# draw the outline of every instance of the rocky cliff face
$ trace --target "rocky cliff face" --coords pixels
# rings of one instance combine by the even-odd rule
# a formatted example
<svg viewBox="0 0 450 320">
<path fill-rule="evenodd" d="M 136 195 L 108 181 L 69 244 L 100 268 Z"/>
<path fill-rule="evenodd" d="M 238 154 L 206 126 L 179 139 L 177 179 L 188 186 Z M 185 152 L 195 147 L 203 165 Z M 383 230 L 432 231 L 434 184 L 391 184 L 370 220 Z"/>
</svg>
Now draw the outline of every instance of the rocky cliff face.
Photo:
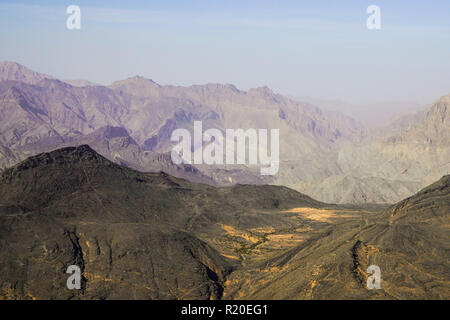
<svg viewBox="0 0 450 320">
<path fill-rule="evenodd" d="M 449 107 L 449 96 L 444 96 L 427 108 L 425 114 L 405 127 L 398 130 L 390 129 L 372 136 L 362 143 L 349 146 L 340 150 L 338 159 L 340 167 L 346 172 L 350 172 L 369 188 L 374 190 L 365 194 L 380 194 L 379 200 L 385 200 L 382 202 L 389 202 L 395 199 L 406 197 L 450 172 L 450 144 L 450 131 L 448 105 Z M 325 185 L 333 191 L 337 189 L 329 185 Z M 370 179 L 374 183 L 369 183 Z M 391 197 L 388 193 L 392 193 Z"/>
</svg>

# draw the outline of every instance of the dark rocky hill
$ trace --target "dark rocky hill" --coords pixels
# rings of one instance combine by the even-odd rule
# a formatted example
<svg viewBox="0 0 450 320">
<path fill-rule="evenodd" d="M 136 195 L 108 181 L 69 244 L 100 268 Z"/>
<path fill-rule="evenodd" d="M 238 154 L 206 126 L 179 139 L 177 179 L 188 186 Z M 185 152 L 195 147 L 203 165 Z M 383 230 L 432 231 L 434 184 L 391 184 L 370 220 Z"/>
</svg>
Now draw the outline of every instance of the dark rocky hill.
<svg viewBox="0 0 450 320">
<path fill-rule="evenodd" d="M 219 189 L 174 178 L 164 173 L 141 173 L 114 163 L 99 155 L 86 145 L 75 148 L 70 147 L 32 157 L 2 172 L 0 178 L 0 292 L 2 298 L 68 299 L 72 298 L 95 299 L 127 298 L 148 299 L 217 299 L 222 296 L 224 279 L 237 264 L 224 256 L 196 235 L 200 232 L 210 239 L 218 222 L 230 223 L 239 212 L 257 208 L 264 209 L 289 207 L 293 203 L 320 206 L 318 202 L 287 188 L 267 186 L 238 186 Z M 73 264 L 80 265 L 85 276 L 82 291 L 71 291 L 66 288 L 66 268 Z"/>
</svg>

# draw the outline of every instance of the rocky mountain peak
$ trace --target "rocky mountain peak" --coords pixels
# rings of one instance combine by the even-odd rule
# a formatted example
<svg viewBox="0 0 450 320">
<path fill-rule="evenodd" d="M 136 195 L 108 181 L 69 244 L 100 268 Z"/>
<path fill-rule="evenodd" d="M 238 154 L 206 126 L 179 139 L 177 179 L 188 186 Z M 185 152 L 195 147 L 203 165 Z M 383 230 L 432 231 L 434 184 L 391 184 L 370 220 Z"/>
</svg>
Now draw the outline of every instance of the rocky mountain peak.
<svg viewBox="0 0 450 320">
<path fill-rule="evenodd" d="M 14 166 L 10 168 L 5 170 L 1 175 L 4 176 L 14 173 L 26 171 L 35 168 L 48 165 L 49 164 L 57 162 L 60 163 L 67 163 L 84 160 L 97 160 L 101 158 L 108 162 L 108 160 L 102 157 L 89 146 L 87 145 L 81 145 L 77 147 L 69 147 L 63 148 L 47 153 L 42 153 L 28 158 Z"/>
<path fill-rule="evenodd" d="M 450 115 L 449 111 L 450 103 L 450 95 L 447 95 L 442 97 L 435 103 L 434 103 L 430 110 L 427 117 L 431 117 L 439 122 L 444 123 L 449 123 L 450 121 Z"/>
<path fill-rule="evenodd" d="M 18 63 L 9 61 L 2 61 L 0 64 L 0 81 L 10 80 L 24 82 L 30 84 L 35 84 L 42 80 L 47 78 L 51 78 L 50 76 L 33 71 Z"/>
<path fill-rule="evenodd" d="M 273 91 L 268 87 L 267 86 L 263 86 L 261 87 L 253 88 L 248 91 L 248 93 L 252 95 L 256 95 L 260 96 L 264 98 L 268 98 L 271 97 L 275 95 Z"/>
<path fill-rule="evenodd" d="M 130 77 L 123 80 L 116 81 L 112 83 L 111 87 L 113 88 L 123 86 L 135 86 L 137 85 L 142 86 L 161 87 L 160 85 L 151 79 L 148 79 L 138 75 L 132 77 Z"/>
</svg>

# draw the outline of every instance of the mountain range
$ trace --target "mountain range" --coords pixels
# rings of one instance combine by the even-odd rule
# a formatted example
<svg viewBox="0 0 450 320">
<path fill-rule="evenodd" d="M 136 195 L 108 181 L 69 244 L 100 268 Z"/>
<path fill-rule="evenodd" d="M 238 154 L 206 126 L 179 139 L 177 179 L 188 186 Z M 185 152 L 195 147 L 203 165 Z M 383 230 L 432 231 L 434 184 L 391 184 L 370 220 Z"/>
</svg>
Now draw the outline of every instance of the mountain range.
<svg viewBox="0 0 450 320">
<path fill-rule="evenodd" d="M 448 111 L 450 96 L 445 96 L 418 111 L 399 118 L 375 129 L 368 129 L 353 119 L 338 112 L 323 110 L 309 103 L 302 103 L 275 93 L 266 87 L 243 91 L 230 84 L 210 84 L 185 87 L 165 85 L 138 76 L 115 82 L 107 87 L 83 81 L 63 81 L 28 69 L 14 62 L 1 62 L 0 67 L 0 168 L 6 168 L 30 156 L 63 147 L 87 144 L 112 161 L 142 171 L 154 172 L 162 171 L 177 177 L 215 186 L 226 186 L 238 184 L 270 184 L 287 186 L 321 201 L 340 204 L 394 203 L 413 194 L 449 172 L 450 115 Z M 170 136 L 175 128 L 191 129 L 195 120 L 202 120 L 204 129 L 251 128 L 280 129 L 280 168 L 276 176 L 261 176 L 256 167 L 241 165 L 230 166 L 190 165 L 174 165 L 169 154 L 172 147 Z"/>
<path fill-rule="evenodd" d="M 237 185 L 219 188 L 174 177 L 162 172 L 143 173 L 110 161 L 85 144 L 32 156 L 0 173 L 0 299 L 287 299 L 450 299 L 449 240 L 450 176 L 445 176 L 416 194 L 391 206 L 372 205 L 358 206 L 325 204 L 286 187 L 265 185 Z M 82 273 L 81 290 L 68 290 L 66 269 L 71 265 L 79 266 Z M 378 265 L 381 271 L 381 288 L 373 291 L 366 288 L 368 265 Z"/>
</svg>

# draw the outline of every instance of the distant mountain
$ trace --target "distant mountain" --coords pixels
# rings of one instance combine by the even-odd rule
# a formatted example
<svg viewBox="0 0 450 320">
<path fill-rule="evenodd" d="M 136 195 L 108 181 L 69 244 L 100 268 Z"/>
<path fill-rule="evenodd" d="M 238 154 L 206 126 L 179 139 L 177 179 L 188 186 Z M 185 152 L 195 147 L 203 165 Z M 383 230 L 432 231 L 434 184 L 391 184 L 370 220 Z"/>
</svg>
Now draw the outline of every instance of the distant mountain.
<svg viewBox="0 0 450 320">
<path fill-rule="evenodd" d="M 2 168 L 9 167 L 18 162 L 19 162 L 20 158 L 13 152 L 8 148 L 1 145 L 0 146 L 0 167 Z"/>
<path fill-rule="evenodd" d="M 199 182 L 217 185 L 229 185 L 239 183 L 285 185 L 323 201 L 337 203 L 393 203 L 412 194 L 448 172 L 448 156 L 449 148 L 444 139 L 450 135 L 447 117 L 448 102 L 445 98 L 414 115 L 410 114 L 378 129 L 369 130 L 354 120 L 334 111 L 325 111 L 307 103 L 300 103 L 276 93 L 265 87 L 242 91 L 230 84 L 210 84 L 185 87 L 160 85 L 153 81 L 138 76 L 114 82 L 111 86 L 75 86 L 34 72 L 14 63 L 4 63 L 4 70 L 0 75 L 0 119 L 0 144 L 5 148 L 0 157 L 0 167 L 6 167 L 31 155 L 69 145 L 88 144 L 112 160 L 140 170 L 167 171 L 176 176 Z M 177 128 L 192 129 L 193 121 L 202 121 L 203 129 L 216 128 L 223 131 L 227 128 L 280 129 L 280 168 L 276 176 L 262 177 L 257 168 L 248 166 L 175 166 L 167 155 L 171 150 L 170 134 Z M 124 128 L 133 143 L 114 142 L 111 149 L 105 142 L 96 144 L 98 131 L 108 127 Z"/>
<path fill-rule="evenodd" d="M 359 121 L 369 128 L 376 128 L 384 125 L 393 119 L 401 117 L 403 118 L 406 113 L 411 113 L 415 110 L 419 109 L 423 106 L 415 102 L 401 101 L 383 101 L 360 103 L 353 103 L 339 100 L 321 99 L 317 99 L 309 97 L 295 97 L 294 99 L 302 103 L 308 103 L 319 106 L 322 109 L 332 111 L 338 111 L 358 120 Z"/>
<path fill-rule="evenodd" d="M 67 83 L 75 87 L 79 87 L 94 86 L 99 86 L 99 84 L 85 80 L 63 80 L 63 82 Z"/>
<path fill-rule="evenodd" d="M 29 84 L 37 84 L 41 81 L 45 79 L 55 79 L 54 77 L 44 74 L 33 71 L 26 67 L 15 62 L 7 61 L 0 61 L 0 81 L 17 81 Z M 98 86 L 98 84 L 85 80 L 61 80 L 61 81 L 76 87 L 94 86 Z"/>
<path fill-rule="evenodd" d="M 35 84 L 43 80 L 49 78 L 53 78 L 47 75 L 36 72 L 29 69 L 24 66 L 14 62 L 6 61 L 0 61 L 0 81 L 17 81 L 29 84 Z"/>
<path fill-rule="evenodd" d="M 340 165 L 346 172 L 351 170 L 352 175 L 364 180 L 367 185 L 369 179 L 376 177 L 390 182 L 391 187 L 383 187 L 378 182 L 380 193 L 384 190 L 396 193 L 403 198 L 408 196 L 450 172 L 450 147 L 449 96 L 444 96 L 418 115 L 413 122 L 408 114 L 407 117 L 409 124 L 397 130 L 388 129 L 375 135 L 359 144 L 341 149 L 339 155 Z M 386 200 L 395 199 L 398 197 L 386 197 Z"/>
</svg>

